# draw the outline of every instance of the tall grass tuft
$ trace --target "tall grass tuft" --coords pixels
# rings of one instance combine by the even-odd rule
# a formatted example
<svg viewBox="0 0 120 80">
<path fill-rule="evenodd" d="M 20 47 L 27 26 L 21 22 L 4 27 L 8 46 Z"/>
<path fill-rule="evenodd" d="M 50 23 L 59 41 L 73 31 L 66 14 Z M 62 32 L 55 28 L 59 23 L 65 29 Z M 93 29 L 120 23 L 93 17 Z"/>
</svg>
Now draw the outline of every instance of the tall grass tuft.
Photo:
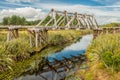
<svg viewBox="0 0 120 80">
<path fill-rule="evenodd" d="M 29 52 L 32 52 L 33 49 L 31 48 L 28 42 L 23 39 L 16 39 L 12 40 L 8 42 L 3 42 L 2 46 L 1 44 L 0 47 L 0 54 L 5 55 L 10 55 L 13 59 L 17 61 L 18 60 L 23 60 L 29 57 L 30 56 Z"/>
<path fill-rule="evenodd" d="M 101 62 L 107 69 L 111 69 L 113 71 L 119 71 L 120 69 L 120 34 L 108 34 L 104 35 L 101 35 L 94 40 L 93 41 L 89 47 L 87 51 L 87 54 L 88 56 L 91 60 Z"/>
</svg>

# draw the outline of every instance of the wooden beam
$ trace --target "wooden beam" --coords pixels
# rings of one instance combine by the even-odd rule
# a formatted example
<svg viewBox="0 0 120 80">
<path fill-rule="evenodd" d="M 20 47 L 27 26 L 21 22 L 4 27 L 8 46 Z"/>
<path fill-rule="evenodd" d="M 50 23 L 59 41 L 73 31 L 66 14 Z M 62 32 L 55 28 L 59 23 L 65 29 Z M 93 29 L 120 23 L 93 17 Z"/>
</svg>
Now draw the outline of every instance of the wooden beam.
<svg viewBox="0 0 120 80">
<path fill-rule="evenodd" d="M 36 26 L 40 26 L 41 24 L 41 22 L 42 24 L 44 20 L 50 15 L 51 11 L 45 16 L 45 18 L 39 22 Z"/>
<path fill-rule="evenodd" d="M 38 36 L 39 30 L 36 30 L 35 33 L 35 45 L 37 49 L 38 47 Z"/>
<path fill-rule="evenodd" d="M 11 32 L 8 28 L 7 38 L 7 42 L 11 40 Z"/>
<path fill-rule="evenodd" d="M 46 28 L 50 23 L 50 22 L 54 20 L 52 17 L 47 23 L 45 26 Z"/>
<path fill-rule="evenodd" d="M 56 24 L 59 24 L 58 23 L 64 16 L 63 15 L 57 20 Z M 59 25 L 57 25 L 57 26 L 58 26 Z"/>
<path fill-rule="evenodd" d="M 95 26 L 93 27 L 98 28 L 99 27 L 95 18 L 94 17 L 93 15 L 92 19 L 93 17 L 93 21 Z"/>
<path fill-rule="evenodd" d="M 64 26 L 70 28 L 70 23 L 75 19 L 75 15 L 73 15 L 73 18 L 72 16 L 71 20 Z"/>
</svg>

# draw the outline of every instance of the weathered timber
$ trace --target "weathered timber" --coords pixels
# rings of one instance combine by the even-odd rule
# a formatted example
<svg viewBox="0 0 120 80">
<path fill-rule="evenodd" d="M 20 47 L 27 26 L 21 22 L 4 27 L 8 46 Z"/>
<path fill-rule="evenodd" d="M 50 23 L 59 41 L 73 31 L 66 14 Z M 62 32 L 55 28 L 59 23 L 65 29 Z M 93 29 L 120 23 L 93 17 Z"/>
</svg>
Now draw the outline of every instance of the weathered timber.
<svg viewBox="0 0 120 80">
<path fill-rule="evenodd" d="M 28 30 L 30 38 L 30 44 L 31 46 L 35 46 L 36 48 L 41 47 L 45 44 L 49 43 L 48 42 L 48 33 L 47 32 L 48 30 L 44 28 L 37 28 L 33 27 L 35 28 L 29 28 Z"/>
<path fill-rule="evenodd" d="M 101 28 L 95 29 L 93 31 L 93 35 L 94 39 L 101 34 L 105 34 L 110 33 L 114 34 L 115 33 L 120 33 L 120 27 L 103 27 L 105 28 Z"/>
<path fill-rule="evenodd" d="M 43 26 L 42 22 L 43 24 L 43 21 L 44 23 L 45 28 L 46 26 L 53 27 L 57 27 L 55 28 L 60 27 L 64 27 L 71 28 L 72 26 L 77 27 L 81 27 L 84 28 L 82 27 L 89 29 L 95 29 L 99 27 L 96 20 L 93 15 L 84 14 L 80 14 L 76 12 L 74 13 L 69 12 L 65 11 L 61 12 L 63 11 L 57 11 L 53 9 L 51 9 L 51 10 L 44 19 L 39 22 L 37 26 Z M 52 18 L 50 20 L 46 21 L 46 23 L 44 21 L 47 20 L 45 19 L 49 16 Z M 52 22 L 54 23 L 50 25 L 51 22 Z M 76 21 L 76 24 L 73 23 Z M 56 17 L 59 16 L 59 18 Z M 81 21 L 82 18 L 83 21 Z M 82 28 L 78 28 L 80 29 Z"/>
<path fill-rule="evenodd" d="M 7 32 L 8 30 L 7 37 L 7 42 L 11 40 L 13 38 L 18 38 L 19 36 L 18 32 L 18 28 L 14 27 L 8 27 L 8 28 Z"/>
</svg>

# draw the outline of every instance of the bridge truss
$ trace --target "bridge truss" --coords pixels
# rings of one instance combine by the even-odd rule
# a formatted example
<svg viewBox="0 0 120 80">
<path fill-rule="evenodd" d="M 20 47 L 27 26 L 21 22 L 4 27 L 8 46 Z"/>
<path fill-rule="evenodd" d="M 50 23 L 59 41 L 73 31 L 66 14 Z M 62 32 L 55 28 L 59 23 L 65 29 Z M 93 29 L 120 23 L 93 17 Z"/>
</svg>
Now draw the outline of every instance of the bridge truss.
<svg viewBox="0 0 120 80">
<path fill-rule="evenodd" d="M 53 9 L 51 9 L 51 11 L 45 16 L 43 20 L 42 20 L 36 25 L 39 26 L 49 27 L 60 28 L 79 28 L 80 29 L 81 28 L 94 29 L 98 28 L 98 25 L 96 20 L 94 16 L 92 15 L 84 14 L 80 14 L 76 12 L 74 13 L 69 12 L 65 11 L 64 12 L 60 11 L 57 11 Z"/>
</svg>

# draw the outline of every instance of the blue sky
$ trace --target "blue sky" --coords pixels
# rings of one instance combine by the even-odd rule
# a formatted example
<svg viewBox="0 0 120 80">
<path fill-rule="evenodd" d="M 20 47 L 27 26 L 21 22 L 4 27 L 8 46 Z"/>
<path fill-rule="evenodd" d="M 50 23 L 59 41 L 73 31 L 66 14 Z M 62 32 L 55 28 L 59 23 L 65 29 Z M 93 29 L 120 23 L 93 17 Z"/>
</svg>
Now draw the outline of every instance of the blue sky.
<svg viewBox="0 0 120 80">
<path fill-rule="evenodd" d="M 63 4 L 66 5 L 64 4 L 69 5 L 77 5 L 81 4 L 79 5 L 83 4 L 81 5 L 94 6 L 108 6 L 112 5 L 118 1 L 120 0 L 0 0 L 0 9 L 15 8 L 26 7 L 24 6 L 29 7 L 30 6 L 36 8 L 41 8 L 37 5 L 35 4 Z"/>
<path fill-rule="evenodd" d="M 113 22 L 120 22 L 120 0 L 0 0 L 0 21 L 2 21 L 2 18 L 6 16 L 10 16 L 14 14 L 21 16 L 23 16 L 27 18 L 27 20 L 31 20 L 42 19 L 51 8 L 53 8 L 57 10 L 63 11 L 66 10 L 70 12 L 73 12 L 84 13 L 96 15 L 95 16 L 98 22 L 99 23 L 101 24 Z"/>
</svg>

